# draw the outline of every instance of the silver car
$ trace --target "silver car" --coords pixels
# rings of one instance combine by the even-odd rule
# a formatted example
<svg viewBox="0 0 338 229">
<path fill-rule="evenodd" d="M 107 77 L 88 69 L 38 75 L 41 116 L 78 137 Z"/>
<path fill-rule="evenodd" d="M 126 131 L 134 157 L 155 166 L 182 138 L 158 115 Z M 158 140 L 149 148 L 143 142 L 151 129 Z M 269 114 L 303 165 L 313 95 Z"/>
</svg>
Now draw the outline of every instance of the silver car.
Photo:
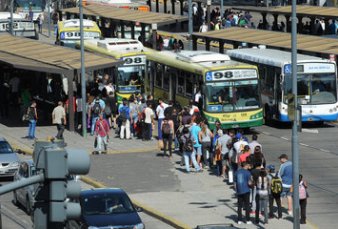
<svg viewBox="0 0 338 229">
<path fill-rule="evenodd" d="M 19 164 L 20 160 L 17 154 L 12 148 L 5 138 L 0 137 L 0 177 L 13 177 L 14 175 L 17 171 L 19 167 Z"/>
<path fill-rule="evenodd" d="M 30 215 L 32 212 L 32 210 L 34 202 L 34 192 L 36 185 L 29 185 L 27 186 L 13 191 L 13 203 L 16 205 L 22 205 L 25 209 L 27 214 Z M 14 181 L 21 181 L 26 179 L 32 176 L 36 175 L 36 170 L 34 164 L 32 160 L 21 161 L 20 166 L 18 172 L 16 173 L 14 177 Z"/>
</svg>

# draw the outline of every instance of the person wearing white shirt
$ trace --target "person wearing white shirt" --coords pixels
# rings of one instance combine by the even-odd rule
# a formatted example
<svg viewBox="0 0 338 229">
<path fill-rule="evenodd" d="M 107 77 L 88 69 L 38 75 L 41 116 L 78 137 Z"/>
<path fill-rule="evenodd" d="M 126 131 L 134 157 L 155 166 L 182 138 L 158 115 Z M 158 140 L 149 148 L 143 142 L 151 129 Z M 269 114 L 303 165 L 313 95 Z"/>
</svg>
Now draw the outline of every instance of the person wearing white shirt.
<svg viewBox="0 0 338 229">
<path fill-rule="evenodd" d="M 253 134 L 252 136 L 252 140 L 249 144 L 250 149 L 252 154 L 254 153 L 254 150 L 256 146 L 259 146 L 262 151 L 262 145 L 257 141 L 258 137 L 256 134 Z"/>
<path fill-rule="evenodd" d="M 168 104 L 164 103 L 162 99 L 159 99 L 159 104 L 156 109 L 156 113 L 158 118 L 158 139 L 161 140 L 162 140 L 162 133 L 161 128 L 163 119 L 165 118 L 164 111 L 168 106 Z"/>
</svg>

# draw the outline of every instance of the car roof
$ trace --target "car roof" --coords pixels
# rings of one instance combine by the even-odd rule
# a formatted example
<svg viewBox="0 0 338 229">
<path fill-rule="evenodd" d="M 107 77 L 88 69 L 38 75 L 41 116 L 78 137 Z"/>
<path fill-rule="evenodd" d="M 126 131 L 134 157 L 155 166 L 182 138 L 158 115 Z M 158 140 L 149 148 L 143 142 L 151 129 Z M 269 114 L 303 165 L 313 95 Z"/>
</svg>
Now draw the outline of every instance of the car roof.
<svg viewBox="0 0 338 229">
<path fill-rule="evenodd" d="M 123 194 L 127 195 L 125 191 L 123 189 L 117 188 L 91 188 L 93 189 L 83 190 L 81 192 L 81 196 L 95 195 L 100 194 Z"/>
<path fill-rule="evenodd" d="M 0 137 L 0 142 L 7 142 L 7 141 L 4 137 Z"/>
<path fill-rule="evenodd" d="M 34 166 L 34 161 L 31 159 L 26 159 L 28 160 L 23 160 L 19 163 L 26 163 L 30 166 Z"/>
</svg>

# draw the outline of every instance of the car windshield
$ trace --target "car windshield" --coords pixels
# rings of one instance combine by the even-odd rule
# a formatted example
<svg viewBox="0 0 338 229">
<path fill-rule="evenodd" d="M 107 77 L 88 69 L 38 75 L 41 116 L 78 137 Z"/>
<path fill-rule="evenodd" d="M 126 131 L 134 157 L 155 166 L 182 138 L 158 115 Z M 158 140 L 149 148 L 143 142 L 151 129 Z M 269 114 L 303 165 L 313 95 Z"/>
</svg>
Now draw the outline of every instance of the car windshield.
<svg viewBox="0 0 338 229">
<path fill-rule="evenodd" d="M 319 104 L 331 104 L 337 102 L 336 93 L 336 79 L 334 73 L 319 73 L 315 74 L 298 74 L 297 81 L 297 86 L 299 99 L 301 104 L 310 104 L 314 105 Z M 287 102 L 287 95 L 292 93 L 292 78 L 290 74 L 286 74 L 284 82 L 284 102 Z"/>
<path fill-rule="evenodd" d="M 81 197 L 81 201 L 82 211 L 84 215 L 106 215 L 115 214 L 128 213 L 135 212 L 135 210 L 127 195 L 123 194 L 119 194 L 113 193 L 115 194 L 104 194 L 90 195 L 83 197 Z"/>
<path fill-rule="evenodd" d="M 9 144 L 9 143 L 3 141 L 1 142 L 0 143 L 0 154 L 6 154 L 13 153 L 13 151 L 10 145 Z"/>
</svg>

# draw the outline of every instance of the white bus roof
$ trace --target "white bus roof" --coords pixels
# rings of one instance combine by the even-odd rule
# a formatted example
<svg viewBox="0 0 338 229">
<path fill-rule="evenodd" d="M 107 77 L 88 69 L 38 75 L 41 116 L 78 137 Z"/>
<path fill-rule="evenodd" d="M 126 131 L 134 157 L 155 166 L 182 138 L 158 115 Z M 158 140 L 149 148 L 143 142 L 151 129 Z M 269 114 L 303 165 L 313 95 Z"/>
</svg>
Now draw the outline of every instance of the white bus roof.
<svg viewBox="0 0 338 229">
<path fill-rule="evenodd" d="M 230 57 L 228 55 L 207 51 L 194 51 L 182 50 L 182 51 L 175 53 L 176 52 L 170 52 L 170 53 L 175 55 L 176 54 L 176 59 L 186 62 L 191 63 L 196 63 L 207 66 L 215 65 L 219 64 L 223 64 L 230 61 Z M 166 51 L 161 51 L 164 52 Z"/>
<path fill-rule="evenodd" d="M 274 49 L 269 49 L 249 48 L 245 48 L 243 49 L 239 49 L 229 50 L 228 49 L 226 53 L 231 57 L 241 59 L 239 60 L 244 60 L 251 61 L 262 64 L 271 65 L 277 67 L 281 67 L 286 64 L 291 63 L 291 52 L 278 50 Z M 305 62 L 309 62 L 313 61 L 318 62 L 329 62 L 331 61 L 318 57 L 316 57 L 308 55 L 301 54 L 297 54 L 297 63 Z"/>
<path fill-rule="evenodd" d="M 90 40 L 86 41 L 88 44 L 95 45 L 98 47 L 105 49 L 107 51 L 129 52 L 141 52 L 145 49 L 143 45 L 140 41 L 131 39 L 108 38 L 103 38 L 105 39 L 97 40 Z"/>
<path fill-rule="evenodd" d="M 76 27 L 80 27 L 80 19 L 71 19 L 63 21 L 63 27 L 65 28 Z M 93 27 L 95 22 L 90 20 L 84 19 L 83 22 L 83 26 L 86 27 Z"/>
<path fill-rule="evenodd" d="M 11 17 L 11 16 L 10 12 L 0 12 L 0 20 L 6 19 L 10 19 Z M 24 19 L 21 15 L 14 13 L 13 14 L 13 19 Z"/>
</svg>

